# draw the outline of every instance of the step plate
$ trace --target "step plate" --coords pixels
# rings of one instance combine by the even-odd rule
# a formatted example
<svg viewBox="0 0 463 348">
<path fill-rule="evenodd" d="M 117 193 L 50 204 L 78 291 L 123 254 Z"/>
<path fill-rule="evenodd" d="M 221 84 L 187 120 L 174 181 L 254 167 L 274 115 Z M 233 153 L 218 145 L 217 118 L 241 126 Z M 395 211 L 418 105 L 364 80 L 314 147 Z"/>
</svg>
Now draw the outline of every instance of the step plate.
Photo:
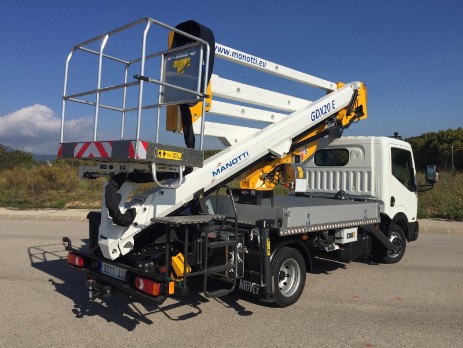
<svg viewBox="0 0 463 348">
<path fill-rule="evenodd" d="M 59 144 L 58 158 L 65 159 L 93 160 L 98 161 L 112 161 L 125 162 L 148 163 L 156 163 L 169 165 L 188 166 L 202 168 L 204 160 L 203 151 L 162 144 L 139 140 L 118 140 L 116 141 L 75 142 L 65 143 Z"/>
<path fill-rule="evenodd" d="M 178 216 L 156 217 L 151 219 L 152 222 L 164 224 L 174 226 L 186 225 L 197 224 L 206 224 L 214 220 L 221 220 L 225 219 L 225 215 L 209 214 L 203 215 L 192 215 Z"/>
</svg>

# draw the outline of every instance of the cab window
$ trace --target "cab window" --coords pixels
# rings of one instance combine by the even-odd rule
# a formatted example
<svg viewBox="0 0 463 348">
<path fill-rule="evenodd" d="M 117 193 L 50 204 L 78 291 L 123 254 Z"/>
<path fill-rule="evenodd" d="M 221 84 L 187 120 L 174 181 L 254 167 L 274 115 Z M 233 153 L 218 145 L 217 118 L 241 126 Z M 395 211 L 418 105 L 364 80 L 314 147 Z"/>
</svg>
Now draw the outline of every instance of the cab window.
<svg viewBox="0 0 463 348">
<path fill-rule="evenodd" d="M 398 148 L 391 148 L 392 174 L 401 184 L 405 186 L 408 190 L 413 191 L 415 187 L 415 183 L 413 166 L 412 157 L 410 151 Z"/>
<path fill-rule="evenodd" d="M 346 149 L 322 149 L 315 152 L 314 162 L 316 166 L 344 166 L 348 163 L 349 159 L 349 151 Z"/>
</svg>

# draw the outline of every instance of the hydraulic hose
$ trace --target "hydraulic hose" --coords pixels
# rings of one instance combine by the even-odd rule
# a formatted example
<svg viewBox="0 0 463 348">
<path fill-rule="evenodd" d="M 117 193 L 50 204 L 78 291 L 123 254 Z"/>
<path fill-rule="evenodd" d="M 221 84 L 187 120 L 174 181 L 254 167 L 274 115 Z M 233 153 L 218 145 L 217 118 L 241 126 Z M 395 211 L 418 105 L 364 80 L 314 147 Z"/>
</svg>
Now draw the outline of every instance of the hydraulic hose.
<svg viewBox="0 0 463 348">
<path fill-rule="evenodd" d="M 121 199 L 121 195 L 117 192 L 122 186 L 128 177 L 128 173 L 120 173 L 113 176 L 110 180 L 108 184 L 105 189 L 105 204 L 108 210 L 109 215 L 112 219 L 115 224 L 120 226 L 125 227 L 129 226 L 134 221 L 136 213 L 135 208 L 128 209 L 122 214 L 119 208 L 119 204 Z"/>
</svg>

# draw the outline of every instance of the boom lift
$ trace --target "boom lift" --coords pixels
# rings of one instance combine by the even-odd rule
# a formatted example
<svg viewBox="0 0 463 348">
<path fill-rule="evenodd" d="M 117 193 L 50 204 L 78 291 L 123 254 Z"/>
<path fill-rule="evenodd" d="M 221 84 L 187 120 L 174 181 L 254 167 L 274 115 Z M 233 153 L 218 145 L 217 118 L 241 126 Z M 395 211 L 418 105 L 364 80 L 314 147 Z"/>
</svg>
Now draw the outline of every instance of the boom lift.
<svg viewBox="0 0 463 348">
<path fill-rule="evenodd" d="M 209 297 L 223 296 L 234 290 L 239 281 L 239 289 L 255 294 L 262 300 L 285 306 L 295 303 L 303 291 L 311 250 L 338 251 L 341 257 L 347 260 L 374 255 L 390 263 L 399 261 L 405 250 L 405 243 L 417 237 L 416 211 L 389 216 L 378 194 L 381 183 L 363 195 L 349 197 L 352 186 L 340 185 L 335 189 L 320 189 L 317 195 L 309 190 L 309 169 L 322 143 L 325 150 L 319 157 L 332 156 L 332 171 L 347 154 L 343 151 L 327 151 L 351 124 L 367 117 L 365 85 L 361 82 L 333 83 L 216 43 L 211 30 L 191 20 L 172 27 L 150 18 L 145 18 L 74 46 L 67 60 L 63 98 L 62 126 L 59 158 L 93 160 L 94 165 L 81 167 L 80 172 L 83 178 L 109 177 L 103 192 L 101 213 L 89 213 L 89 251 L 73 248 L 70 240 L 65 237 L 69 264 L 87 274 L 92 298 L 116 291 L 160 302 L 173 293 L 187 293 L 188 279 L 195 276 L 204 277 L 204 294 Z M 227 79 L 211 72 L 215 57 L 326 92 L 315 102 Z M 92 106 L 95 110 L 93 139 L 86 141 L 64 142 L 64 133 L 70 102 Z M 68 93 L 69 66 L 75 52 L 97 57 L 97 89 Z M 105 50 L 113 37 L 142 26 L 141 56 L 137 58 L 120 58 Z M 363 145 L 363 155 L 370 156 L 380 150 L 396 145 L 411 156 L 402 161 L 408 172 L 406 180 L 414 180 L 413 156 L 404 142 L 374 138 Z M 107 110 L 122 114 L 119 140 L 98 140 L 99 117 Z M 164 116 L 169 131 L 184 132 L 187 147 L 160 142 L 160 121 Z M 151 110 L 156 110 L 156 130 L 154 141 L 142 139 L 142 116 Z M 227 147 L 208 159 L 203 158 L 204 136 L 216 136 Z M 122 65 L 122 83 L 103 85 L 107 61 Z M 122 106 L 102 104 L 103 95 L 122 90 Z M 238 125 L 206 121 L 206 113 L 238 119 Z M 153 31 L 161 31 L 161 45 L 168 40 L 168 47 L 151 52 Z M 130 114 L 136 114 L 134 138 L 126 136 L 125 128 Z M 153 189 L 130 196 L 139 182 L 154 182 Z M 283 197 L 272 196 L 276 184 L 285 184 L 290 194 Z M 210 290 L 209 278 L 218 278 L 229 285 L 222 289 Z M 260 129 L 243 126 L 243 119 L 265 122 L 266 126 Z M 226 184 L 244 173 L 239 189 L 230 189 Z M 355 150 L 355 139 L 345 144 L 348 158 Z M 192 130 L 200 137 L 199 149 L 193 149 Z M 135 106 L 130 106 L 130 91 L 138 92 Z M 156 104 L 147 104 L 145 100 L 152 101 L 155 92 L 158 96 Z M 376 165 L 371 159 L 366 165 L 370 169 Z M 133 80 L 129 80 L 129 72 L 133 72 Z"/>
</svg>

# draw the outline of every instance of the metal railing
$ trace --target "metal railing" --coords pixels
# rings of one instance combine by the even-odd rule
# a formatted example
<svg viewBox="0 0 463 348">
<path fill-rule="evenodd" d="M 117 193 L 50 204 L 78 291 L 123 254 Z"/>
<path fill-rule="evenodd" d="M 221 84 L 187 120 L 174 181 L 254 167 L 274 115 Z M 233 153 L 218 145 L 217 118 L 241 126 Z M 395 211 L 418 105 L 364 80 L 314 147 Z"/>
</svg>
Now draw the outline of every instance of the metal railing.
<svg viewBox="0 0 463 348">
<path fill-rule="evenodd" d="M 137 148 L 140 138 L 140 133 L 143 110 L 156 109 L 156 128 L 155 141 L 159 142 L 160 122 L 160 108 L 167 105 L 201 101 L 205 96 L 207 87 L 204 76 L 208 76 L 210 49 L 208 42 L 151 18 L 143 18 L 136 21 L 78 44 L 73 47 L 66 60 L 62 106 L 60 142 L 64 142 L 64 133 L 67 102 L 74 102 L 94 107 L 93 141 L 97 141 L 100 109 L 104 109 L 121 112 L 120 140 L 124 138 L 124 128 L 127 112 L 137 112 L 136 129 L 136 139 Z M 165 81 L 164 66 L 166 56 L 182 50 L 197 47 L 200 51 L 200 63 L 202 67 L 198 71 L 198 86 L 196 90 L 182 87 Z M 70 63 L 76 51 L 81 51 L 98 57 L 97 83 L 96 88 L 71 94 L 68 93 Z M 146 24 L 142 33 L 141 48 L 141 56 L 130 60 L 124 59 L 105 53 L 106 46 L 112 37 L 119 33 L 136 26 Z M 154 26 L 163 28 L 191 39 L 192 43 L 179 47 L 155 52 L 147 53 L 147 35 Z M 105 60 L 111 60 L 124 66 L 123 82 L 115 85 L 107 86 L 102 86 L 103 68 Z M 162 101 L 162 87 L 185 92 L 192 94 L 191 100 L 180 100 L 167 103 Z M 101 103 L 101 97 L 102 93 L 122 89 L 122 99 L 121 106 L 107 105 Z M 158 99 L 156 103 L 144 104 L 144 83 L 153 83 L 159 86 Z M 145 67 L 147 61 L 161 56 L 159 80 L 145 76 Z M 127 107 L 127 90 L 138 86 L 138 101 L 135 107 Z M 200 150 L 203 149 L 204 141 L 205 103 L 203 103 L 200 139 Z M 129 68 L 136 63 L 140 65 L 138 73 L 134 75 L 135 81 L 129 81 Z M 100 42 L 99 51 L 87 46 Z M 95 95 L 94 101 L 86 100 L 84 97 Z"/>
</svg>

